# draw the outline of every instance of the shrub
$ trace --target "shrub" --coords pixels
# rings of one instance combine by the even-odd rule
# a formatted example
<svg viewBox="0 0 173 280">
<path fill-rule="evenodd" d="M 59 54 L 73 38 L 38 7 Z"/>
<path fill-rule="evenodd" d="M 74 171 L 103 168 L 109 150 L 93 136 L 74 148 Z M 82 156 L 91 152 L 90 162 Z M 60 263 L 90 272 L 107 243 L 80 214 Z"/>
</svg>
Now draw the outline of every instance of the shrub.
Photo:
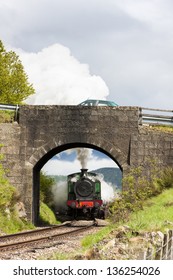
<svg viewBox="0 0 173 280">
<path fill-rule="evenodd" d="M 51 190 L 53 185 L 54 185 L 55 182 L 53 178 L 49 176 L 48 176 L 43 172 L 41 172 L 40 175 L 40 197 L 41 201 L 48 205 L 50 207 L 52 206 L 53 202 L 53 194 Z"/>
<path fill-rule="evenodd" d="M 3 110 L 5 111 L 0 110 L 0 123 L 10 123 L 14 121 L 14 113 L 15 112 L 11 111 L 6 110 L 8 111 Z"/>
<path fill-rule="evenodd" d="M 171 167 L 166 167 L 161 173 L 161 177 L 159 178 L 158 183 L 160 185 L 161 189 L 168 189 L 173 187 L 173 168 Z"/>
<path fill-rule="evenodd" d="M 23 220 L 19 218 L 18 214 L 14 207 L 16 203 L 19 199 L 19 197 L 15 187 L 10 184 L 6 176 L 5 170 L 4 169 L 1 163 L 0 164 L 0 228 L 3 232 L 8 233 L 12 233 L 28 228 L 32 228 L 33 226 L 23 219 Z M 4 155 L 0 154 L 0 155 L 0 160 L 2 160 Z"/>
<path fill-rule="evenodd" d="M 6 177 L 5 172 L 3 168 L 2 164 L 0 164 L 0 211 L 4 213 L 7 207 L 12 208 L 14 205 L 16 201 L 17 197 L 17 193 L 15 187 L 14 187 L 11 185 Z M 2 155 L 1 158 L 2 160 Z"/>
</svg>

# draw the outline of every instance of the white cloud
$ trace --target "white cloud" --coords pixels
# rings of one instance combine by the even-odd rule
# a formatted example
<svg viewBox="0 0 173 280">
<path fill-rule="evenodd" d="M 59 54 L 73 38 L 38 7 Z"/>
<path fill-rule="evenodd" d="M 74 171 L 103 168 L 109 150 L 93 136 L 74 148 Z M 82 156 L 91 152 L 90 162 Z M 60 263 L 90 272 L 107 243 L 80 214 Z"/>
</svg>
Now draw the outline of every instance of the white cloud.
<svg viewBox="0 0 173 280">
<path fill-rule="evenodd" d="M 105 99 L 109 92 L 109 91 L 105 83 L 101 77 L 90 74 L 88 65 L 80 63 L 71 53 L 69 49 L 59 44 L 55 44 L 48 47 L 37 53 L 31 53 L 25 52 L 20 49 L 16 49 L 16 51 L 19 55 L 25 68 L 25 70 L 28 75 L 30 81 L 33 85 L 36 90 L 36 94 L 25 101 L 35 105 L 45 104 L 44 105 L 50 104 L 67 105 L 75 105 L 88 98 L 94 98 Z"/>
<path fill-rule="evenodd" d="M 54 160 L 50 160 L 44 165 L 43 170 L 48 175 L 66 175 L 71 174 L 76 172 L 80 172 L 81 166 L 80 162 L 77 159 L 73 161 Z M 91 171 L 99 168 L 108 167 L 117 167 L 116 163 L 113 160 L 109 159 L 101 159 L 93 157 L 89 159 L 86 167 L 87 167 L 89 171 Z"/>
</svg>

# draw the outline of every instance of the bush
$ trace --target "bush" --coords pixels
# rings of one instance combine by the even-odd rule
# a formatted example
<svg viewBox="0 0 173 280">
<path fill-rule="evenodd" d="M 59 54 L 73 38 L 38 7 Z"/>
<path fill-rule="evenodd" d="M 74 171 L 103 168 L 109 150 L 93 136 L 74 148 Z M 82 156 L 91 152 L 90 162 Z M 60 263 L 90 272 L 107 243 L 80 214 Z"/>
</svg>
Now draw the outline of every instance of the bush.
<svg viewBox="0 0 173 280">
<path fill-rule="evenodd" d="M 47 176 L 44 172 L 40 172 L 40 200 L 46 204 L 50 207 L 52 207 L 53 201 L 53 194 L 51 190 L 52 190 L 52 186 L 53 186 L 55 182 L 54 179 L 49 176 Z"/>
<path fill-rule="evenodd" d="M 1 163 L 0 164 L 0 229 L 4 232 L 8 234 L 9 233 L 14 233 L 27 228 L 31 228 L 34 227 L 25 220 L 20 219 L 17 212 L 16 211 L 14 206 L 19 199 L 19 197 L 15 187 L 10 184 L 6 176 L 5 171 Z M 0 159 L 1 161 L 3 157 L 0 153 Z"/>
<path fill-rule="evenodd" d="M 2 164 L 0 164 L 0 211 L 4 213 L 5 213 L 6 208 L 12 208 L 14 205 L 16 201 L 17 197 L 17 193 L 15 187 L 14 187 L 11 185 L 6 177 L 5 172 L 3 168 Z"/>
<path fill-rule="evenodd" d="M 161 173 L 161 177 L 159 178 L 158 183 L 160 185 L 161 189 L 168 189 L 173 187 L 173 168 L 171 167 L 166 167 Z"/>
<path fill-rule="evenodd" d="M 3 110 L 5 111 L 0 110 L 0 123 L 10 123 L 14 121 L 14 116 L 15 116 L 13 111 L 10 111 L 6 110 L 8 111 Z"/>
</svg>

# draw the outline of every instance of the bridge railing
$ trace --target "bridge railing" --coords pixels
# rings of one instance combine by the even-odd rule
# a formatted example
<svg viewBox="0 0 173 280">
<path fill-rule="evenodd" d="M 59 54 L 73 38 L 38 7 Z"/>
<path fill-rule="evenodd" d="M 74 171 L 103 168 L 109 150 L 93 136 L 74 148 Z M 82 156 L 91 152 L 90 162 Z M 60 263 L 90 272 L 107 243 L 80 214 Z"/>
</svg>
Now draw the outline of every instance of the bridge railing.
<svg viewBox="0 0 173 280">
<path fill-rule="evenodd" d="M 4 104 L 1 104 L 0 102 L 0 110 L 14 111 L 14 121 L 17 121 L 18 120 L 19 106 L 19 105 Z"/>
<path fill-rule="evenodd" d="M 158 125 L 169 125 L 173 126 L 173 110 L 154 109 L 148 108 L 140 107 L 139 110 L 139 125 L 153 124 Z"/>
</svg>

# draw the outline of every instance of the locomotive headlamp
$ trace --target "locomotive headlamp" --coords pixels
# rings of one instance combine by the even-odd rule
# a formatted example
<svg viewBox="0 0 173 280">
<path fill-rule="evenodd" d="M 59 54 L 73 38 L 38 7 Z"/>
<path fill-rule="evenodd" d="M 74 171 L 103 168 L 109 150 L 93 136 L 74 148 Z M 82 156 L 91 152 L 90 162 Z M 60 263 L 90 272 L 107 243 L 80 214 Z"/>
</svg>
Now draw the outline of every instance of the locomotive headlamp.
<svg viewBox="0 0 173 280">
<path fill-rule="evenodd" d="M 98 208 L 99 207 L 99 203 L 96 201 L 94 204 L 95 208 Z"/>
<path fill-rule="evenodd" d="M 73 209 L 76 208 L 76 204 L 73 200 L 73 202 L 71 202 L 71 206 Z"/>
</svg>

